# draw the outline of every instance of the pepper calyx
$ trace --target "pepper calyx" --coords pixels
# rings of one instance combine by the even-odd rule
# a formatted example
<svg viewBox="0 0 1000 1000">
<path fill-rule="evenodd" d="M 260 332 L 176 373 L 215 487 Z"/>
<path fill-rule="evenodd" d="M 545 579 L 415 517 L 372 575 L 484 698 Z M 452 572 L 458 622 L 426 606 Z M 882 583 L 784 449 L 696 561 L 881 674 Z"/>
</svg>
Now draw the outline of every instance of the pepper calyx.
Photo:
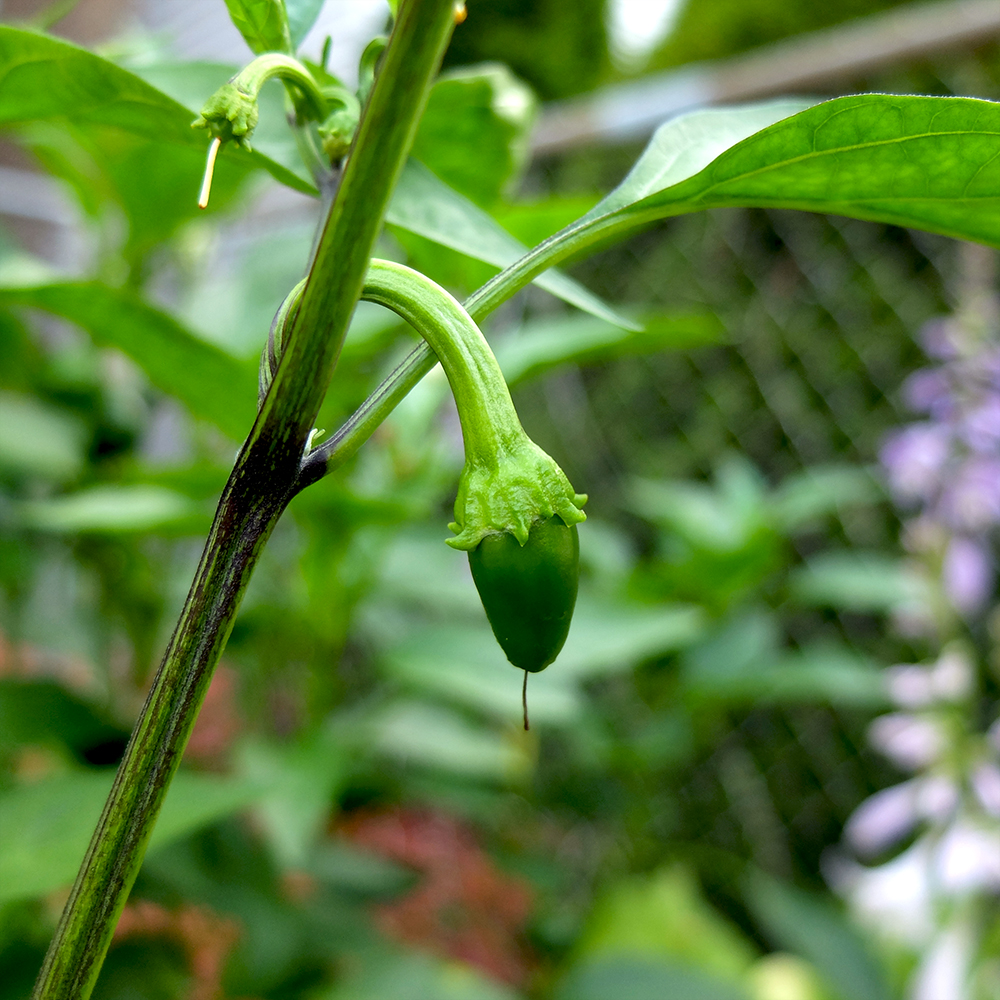
<svg viewBox="0 0 1000 1000">
<path fill-rule="evenodd" d="M 256 95 L 249 93 L 241 88 L 236 82 L 230 81 L 217 90 L 204 105 L 198 118 L 193 122 L 192 127 L 208 129 L 214 136 L 223 142 L 232 141 L 241 146 L 247 146 L 247 140 L 258 124 L 259 115 Z"/>
<path fill-rule="evenodd" d="M 514 446 L 506 448 L 496 456 L 494 462 L 467 462 L 461 474 L 455 505 L 455 521 L 448 526 L 458 537 L 445 540 L 453 548 L 470 552 L 488 535 L 510 532 L 522 547 L 526 544 L 532 524 L 556 516 L 569 527 L 587 519 L 581 508 L 587 499 L 586 495 L 576 493 L 558 464 L 524 434 Z"/>
</svg>

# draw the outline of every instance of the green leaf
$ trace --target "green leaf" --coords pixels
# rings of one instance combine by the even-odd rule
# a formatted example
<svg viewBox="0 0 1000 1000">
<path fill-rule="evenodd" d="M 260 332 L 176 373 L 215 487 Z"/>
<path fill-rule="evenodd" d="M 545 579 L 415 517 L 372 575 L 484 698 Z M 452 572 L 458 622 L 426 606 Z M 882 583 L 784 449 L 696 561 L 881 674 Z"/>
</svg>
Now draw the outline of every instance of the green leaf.
<svg viewBox="0 0 1000 1000">
<path fill-rule="evenodd" d="M 195 113 L 134 74 L 73 44 L 41 34 L 0 24 L 0 126 L 15 126 L 37 121 L 71 122 L 76 128 L 95 125 L 113 127 L 155 142 L 207 150 L 208 142 L 205 132 L 191 128 Z M 220 166 L 239 157 L 270 172 L 277 180 L 303 192 L 316 194 L 313 184 L 260 152 L 225 147 L 220 154 Z M 191 180 L 192 199 L 196 199 L 201 172 Z"/>
<path fill-rule="evenodd" d="M 94 281 L 0 289 L 0 306 L 30 306 L 58 315 L 83 327 L 99 345 L 117 348 L 133 359 L 143 370 L 156 387 L 184 402 L 195 416 L 210 420 L 235 439 L 243 439 L 252 424 L 256 410 L 256 371 L 191 333 L 170 316 L 149 305 L 127 289 L 115 289 Z"/>
<path fill-rule="evenodd" d="M 485 976 L 470 966 L 454 960 L 446 961 L 418 951 L 388 951 L 381 949 L 367 962 L 361 955 L 345 966 L 344 973 L 332 991 L 315 995 L 320 1000 L 521 1000 L 523 994 Z"/>
<path fill-rule="evenodd" d="M 682 658 L 680 676 L 683 688 L 694 696 L 724 703 L 766 702 L 771 703 L 817 703 L 878 708 L 887 703 L 883 674 L 875 665 L 850 648 L 833 644 L 813 643 L 791 653 L 781 648 L 778 621 L 773 613 L 752 610 L 731 618 L 703 641 L 685 652 Z"/>
<path fill-rule="evenodd" d="M 326 837 L 314 850 L 306 867 L 310 874 L 322 882 L 347 895 L 369 899 L 388 898 L 399 895 L 403 891 L 413 887 L 418 878 L 412 870 L 345 842 Z"/>
<path fill-rule="evenodd" d="M 573 623 L 565 645 L 555 665 L 562 674 L 582 680 L 627 671 L 641 661 L 683 649 L 701 637 L 706 626 L 702 609 L 691 605 L 675 604 L 648 607 L 633 603 L 621 603 L 606 599 L 596 599 L 583 589 L 578 600 Z"/>
<path fill-rule="evenodd" d="M 257 55 L 267 52 L 282 52 L 290 54 L 293 52 L 284 0 L 225 0 L 232 22 L 238 29 L 252 51 Z"/>
<path fill-rule="evenodd" d="M 682 679 L 684 688 L 696 696 L 723 703 L 788 704 L 816 703 L 877 710 L 888 704 L 883 675 L 876 665 L 847 647 L 817 644 L 795 652 L 781 652 L 770 657 L 737 663 L 716 661 L 711 669 L 693 669 L 690 661 L 684 664 Z"/>
<path fill-rule="evenodd" d="M 127 736 L 93 707 L 52 681 L 6 679 L 0 680 L 0 748 L 8 749 L 25 744 L 41 745 L 59 743 L 78 750 L 86 749 L 98 743 Z"/>
<path fill-rule="evenodd" d="M 410 160 L 405 167 L 386 215 L 388 223 L 497 267 L 506 267 L 522 256 L 526 248 L 476 205 L 453 190 L 419 162 Z M 634 322 L 618 313 L 576 282 L 559 272 L 539 276 L 538 285 L 572 305 L 608 322 L 626 329 L 638 329 Z"/>
<path fill-rule="evenodd" d="M 433 86 L 412 149 L 412 156 L 452 187 L 479 205 L 490 206 L 518 179 L 528 159 L 530 131 L 534 121 L 537 101 L 530 89 L 501 64 L 486 64 L 466 67 L 443 74 Z"/>
<path fill-rule="evenodd" d="M 54 498 L 27 502 L 17 507 L 17 516 L 22 525 L 35 530 L 57 533 L 121 533 L 144 532 L 167 528 L 190 527 L 202 527 L 196 505 L 184 495 L 164 487 L 149 485 L 105 485 Z"/>
<path fill-rule="evenodd" d="M 686 349 L 720 342 L 724 332 L 718 320 L 711 314 L 656 314 L 642 315 L 643 331 L 629 331 L 594 317 L 575 316 L 535 322 L 525 326 L 497 346 L 496 354 L 508 384 L 512 386 L 536 378 L 557 367 L 568 364 L 597 364 L 622 356 L 656 353 L 660 351 Z"/>
<path fill-rule="evenodd" d="M 604 891 L 594 906 L 576 946 L 577 953 L 587 959 L 630 956 L 674 962 L 724 980 L 739 982 L 756 957 L 753 948 L 740 932 L 713 909 L 703 897 L 693 875 L 680 865 L 620 880 Z"/>
<path fill-rule="evenodd" d="M 872 504 L 881 499 L 883 492 L 870 473 L 856 466 L 811 466 L 785 479 L 772 495 L 770 502 L 773 522 L 785 531 L 799 528 L 827 515 L 840 513 L 847 507 Z"/>
<path fill-rule="evenodd" d="M 660 525 L 692 546 L 710 552 L 728 553 L 740 551 L 754 544 L 766 523 L 768 511 L 763 486 L 755 493 L 737 500 L 721 489 L 704 483 L 675 480 L 651 480 L 636 478 L 631 482 L 629 506 L 642 516 Z"/>
<path fill-rule="evenodd" d="M 790 573 L 789 584 L 793 599 L 806 605 L 825 606 L 855 612 L 882 613 L 927 607 L 931 599 L 928 582 L 907 562 L 878 553 L 846 551 L 822 553 L 809 560 L 806 565 Z"/>
<path fill-rule="evenodd" d="M 442 707 L 415 701 L 398 701 L 377 716 L 374 723 L 374 739 L 378 750 L 409 765 L 416 765 L 466 777 L 503 782 L 521 779 L 530 770 L 531 764 L 527 747 L 511 740 L 501 732 L 474 725 L 458 714 Z"/>
<path fill-rule="evenodd" d="M 619 239 L 659 219 L 709 208 L 732 207 L 794 208 L 918 228 L 958 238 L 1000 246 L 1000 104 L 971 98 L 878 95 L 841 97 L 801 111 L 802 103 L 784 101 L 740 108 L 696 111 L 661 125 L 645 153 L 622 184 L 590 212 L 543 243 L 476 293 L 476 306 L 502 301 L 546 268 L 599 243 Z"/>
<path fill-rule="evenodd" d="M 83 468 L 85 461 L 86 430 L 81 422 L 69 414 L 46 404 L 32 396 L 3 392 L 0 396 L 0 425 L 3 429 L 0 439 L 0 473 L 18 476 L 37 476 L 56 481 L 63 481 L 74 478 Z"/>
<path fill-rule="evenodd" d="M 749 995 L 736 985 L 674 963 L 640 958 L 617 958 L 586 962 L 573 968 L 556 993 L 555 1000 L 608 1000 L 614 996 L 633 1000 L 749 1000 Z"/>
<path fill-rule="evenodd" d="M 667 122 L 655 132 L 648 146 L 622 182 L 574 225 L 588 222 L 628 211 L 645 199 L 667 190 L 677 183 L 698 173 L 731 148 L 762 130 L 809 107 L 809 101 L 783 99 L 776 101 L 734 108 L 713 108 L 692 112 Z"/>
<path fill-rule="evenodd" d="M 883 970 L 873 958 L 859 932 L 831 902 L 758 873 L 748 881 L 745 899 L 774 945 L 809 959 L 840 1000 L 890 1000 L 892 993 Z"/>
<path fill-rule="evenodd" d="M 304 868 L 330 814 L 332 801 L 348 772 L 349 759 L 343 745 L 329 730 L 318 730 L 287 746 L 256 740 L 243 743 L 240 749 L 240 771 L 249 779 L 273 789 L 258 802 L 257 811 L 277 860 L 285 867 Z"/>
<path fill-rule="evenodd" d="M 299 47 L 315 23 L 323 6 L 324 0 L 285 0 L 288 25 L 293 51 Z"/>
<path fill-rule="evenodd" d="M 428 627 L 418 630 L 385 653 L 384 660 L 387 671 L 393 678 L 419 693 L 452 702 L 501 721 L 517 723 L 522 717 L 520 677 L 507 661 L 486 624 L 481 628 L 453 626 Z M 543 671 L 530 679 L 531 719 L 545 725 L 571 725 L 583 711 L 583 701 L 570 675 L 561 670 Z"/>
<path fill-rule="evenodd" d="M 38 896 L 72 883 L 111 786 L 114 773 L 93 770 L 62 775 L 0 792 L 0 902 Z M 174 779 L 152 836 L 152 850 L 250 804 L 261 794 L 261 787 L 244 782 L 181 772 Z"/>
</svg>

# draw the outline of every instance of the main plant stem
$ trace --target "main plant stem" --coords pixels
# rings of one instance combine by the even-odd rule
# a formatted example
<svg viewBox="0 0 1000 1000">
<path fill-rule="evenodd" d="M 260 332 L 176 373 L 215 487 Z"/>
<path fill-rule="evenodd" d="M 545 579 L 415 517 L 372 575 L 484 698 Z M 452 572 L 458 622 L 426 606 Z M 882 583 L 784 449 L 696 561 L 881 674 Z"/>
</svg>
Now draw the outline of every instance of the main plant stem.
<svg viewBox="0 0 1000 1000">
<path fill-rule="evenodd" d="M 431 84 L 453 26 L 453 0 L 407 0 L 402 7 L 345 170 L 340 190 L 327 215 L 281 366 L 224 490 L 191 590 L 131 739 L 36 984 L 32 1000 L 85 1000 L 90 996 L 119 917 L 140 866 L 155 820 L 191 733 L 200 704 L 233 625 L 240 601 L 266 539 L 301 482 L 302 455 L 360 292 L 385 209 L 408 152 Z"/>
</svg>

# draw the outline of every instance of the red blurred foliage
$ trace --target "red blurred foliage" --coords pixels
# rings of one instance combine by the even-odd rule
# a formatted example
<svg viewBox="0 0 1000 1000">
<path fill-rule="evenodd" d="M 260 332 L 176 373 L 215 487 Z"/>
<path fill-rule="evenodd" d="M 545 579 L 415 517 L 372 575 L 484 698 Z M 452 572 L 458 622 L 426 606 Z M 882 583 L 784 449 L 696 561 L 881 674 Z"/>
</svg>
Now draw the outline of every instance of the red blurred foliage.
<svg viewBox="0 0 1000 1000">
<path fill-rule="evenodd" d="M 239 672 L 222 661 L 217 667 L 207 692 L 185 752 L 185 761 L 209 768 L 224 768 L 229 751 L 242 727 L 237 698 Z"/>
<path fill-rule="evenodd" d="M 430 810 L 396 808 L 383 811 L 358 810 L 341 823 L 340 830 L 358 846 L 414 869 L 423 876 L 417 886 L 402 898 L 375 907 L 375 922 L 388 937 L 473 965 L 496 979 L 519 986 L 524 984 L 530 972 L 530 955 L 523 941 L 523 933 L 532 903 L 532 894 L 526 882 L 501 872 L 482 848 L 471 830 L 455 818 Z"/>
<path fill-rule="evenodd" d="M 223 996 L 222 979 L 226 961 L 241 933 L 239 924 L 235 920 L 222 916 L 202 907 L 187 906 L 171 911 L 153 902 L 141 900 L 126 906 L 119 920 L 114 937 L 115 943 L 134 937 L 143 936 L 168 938 L 181 946 L 187 959 L 192 976 L 192 986 L 185 1000 L 219 1000 Z"/>
<path fill-rule="evenodd" d="M 69 689 L 85 695 L 93 691 L 100 683 L 94 670 L 82 657 L 51 650 L 25 643 L 14 643 L 0 630 L 0 677 L 21 680 L 55 680 Z"/>
</svg>

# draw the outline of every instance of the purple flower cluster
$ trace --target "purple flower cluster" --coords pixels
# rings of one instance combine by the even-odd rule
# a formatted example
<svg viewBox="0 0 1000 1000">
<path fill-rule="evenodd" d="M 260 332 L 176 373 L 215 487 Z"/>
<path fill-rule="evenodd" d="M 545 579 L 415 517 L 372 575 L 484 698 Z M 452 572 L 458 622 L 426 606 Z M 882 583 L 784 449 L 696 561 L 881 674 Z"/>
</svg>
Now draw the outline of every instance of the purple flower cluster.
<svg viewBox="0 0 1000 1000">
<path fill-rule="evenodd" d="M 887 694 L 897 710 L 876 718 L 869 731 L 870 743 L 912 777 L 867 798 L 849 818 L 843 834 L 851 853 L 831 853 L 826 859 L 828 879 L 850 902 L 857 916 L 884 938 L 907 946 L 917 959 L 906 993 L 907 1000 L 966 1000 L 979 995 L 973 983 L 978 973 L 978 924 L 966 920 L 979 903 L 1000 893 L 1000 719 L 985 734 L 974 732 L 967 718 L 977 699 L 976 669 L 965 647 L 953 643 L 929 666 L 902 664 L 886 671 Z M 856 862 L 851 855 L 871 861 L 901 846 L 895 856 L 872 866 Z"/>
<path fill-rule="evenodd" d="M 916 537 L 942 539 L 941 566 L 944 587 L 955 608 L 966 616 L 981 611 L 991 595 L 994 577 L 990 534 L 1000 523 L 1000 345 L 975 339 L 958 320 L 943 320 L 928 324 L 922 335 L 926 352 L 940 364 L 915 372 L 904 385 L 904 396 L 910 408 L 928 418 L 899 429 L 887 438 L 880 455 L 891 489 L 899 502 L 917 508 L 922 529 Z"/>
</svg>

